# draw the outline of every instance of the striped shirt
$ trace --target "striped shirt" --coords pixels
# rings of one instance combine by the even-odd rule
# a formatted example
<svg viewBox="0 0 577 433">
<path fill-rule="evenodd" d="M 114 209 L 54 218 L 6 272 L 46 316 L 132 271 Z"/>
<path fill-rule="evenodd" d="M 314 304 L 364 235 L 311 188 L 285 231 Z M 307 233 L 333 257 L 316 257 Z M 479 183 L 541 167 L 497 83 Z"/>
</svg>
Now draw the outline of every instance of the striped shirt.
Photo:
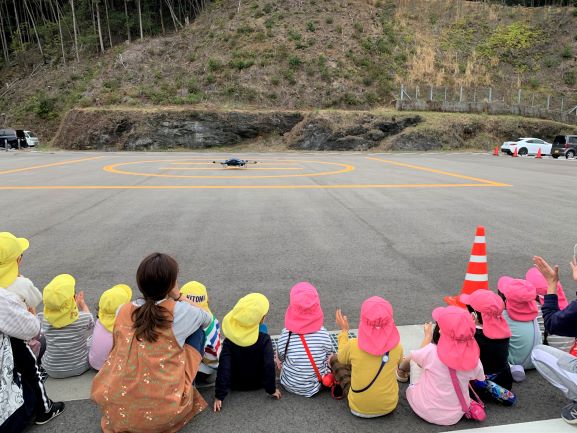
<svg viewBox="0 0 577 433">
<path fill-rule="evenodd" d="M 569 352 L 575 343 L 575 338 L 548 334 L 546 340 L 546 344 L 552 347 L 556 348 L 565 352 Z M 542 315 L 541 306 L 542 305 L 538 304 L 538 313 L 537 320 L 541 334 L 543 338 L 543 344 L 545 344 L 544 335 L 545 333 L 544 320 Z"/>
<path fill-rule="evenodd" d="M 205 338 L 206 338 L 205 347 L 205 351 L 201 366 L 199 371 L 200 371 L 206 374 L 216 373 L 218 367 L 220 354 L 222 349 L 221 340 L 221 329 L 219 321 L 214 317 L 208 327 L 204 328 Z"/>
<path fill-rule="evenodd" d="M 298 334 L 292 333 L 287 351 L 285 352 L 289 335 L 289 331 L 284 328 L 277 343 L 278 357 L 283 363 L 280 378 L 281 383 L 286 390 L 292 393 L 307 397 L 311 397 L 321 389 L 321 385 L 313 368 Z M 304 335 L 306 341 L 312 356 L 319 371 L 322 376 L 329 373 L 328 358 L 333 352 L 333 348 L 329 334 L 323 326 L 319 331 Z"/>
<path fill-rule="evenodd" d="M 42 365 L 50 377 L 57 378 L 63 378 L 81 375 L 90 368 L 88 357 L 89 349 L 94 321 L 92 314 L 80 310 L 78 319 L 71 324 L 61 328 L 54 328 L 45 318 L 43 313 L 39 313 L 38 316 L 41 321 L 42 331 L 46 339 L 46 351 L 43 356 L 42 361 Z"/>
</svg>

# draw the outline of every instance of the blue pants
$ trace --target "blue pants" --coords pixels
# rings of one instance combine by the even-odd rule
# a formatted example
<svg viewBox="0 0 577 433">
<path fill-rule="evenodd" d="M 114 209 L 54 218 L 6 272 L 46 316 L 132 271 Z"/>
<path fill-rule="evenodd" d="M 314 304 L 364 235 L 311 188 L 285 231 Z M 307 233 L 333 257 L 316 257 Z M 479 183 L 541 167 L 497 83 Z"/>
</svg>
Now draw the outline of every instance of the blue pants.
<svg viewBox="0 0 577 433">
<path fill-rule="evenodd" d="M 200 353 L 203 358 L 205 350 L 204 351 L 206 338 L 203 328 L 200 328 L 192 334 L 185 340 L 185 344 L 187 344 L 195 349 Z"/>
</svg>

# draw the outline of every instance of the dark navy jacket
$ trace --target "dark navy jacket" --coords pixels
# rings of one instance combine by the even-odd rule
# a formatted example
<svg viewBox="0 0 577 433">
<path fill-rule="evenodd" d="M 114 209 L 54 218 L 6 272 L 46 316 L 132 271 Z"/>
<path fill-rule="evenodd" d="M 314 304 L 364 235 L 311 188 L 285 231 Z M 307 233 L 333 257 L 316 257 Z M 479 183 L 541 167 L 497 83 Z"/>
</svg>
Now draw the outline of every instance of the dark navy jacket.
<svg viewBox="0 0 577 433">
<path fill-rule="evenodd" d="M 571 337 L 577 337 L 577 300 L 572 301 L 564 310 L 559 310 L 558 297 L 556 294 L 548 294 L 544 296 L 544 303 L 542 306 L 542 314 L 544 319 L 545 329 L 548 334 Z"/>
<path fill-rule="evenodd" d="M 273 394 L 276 390 L 276 378 L 274 358 L 272 343 L 269 335 L 260 331 L 257 341 L 252 346 L 244 347 L 238 346 L 228 339 L 225 339 L 220 357 L 215 386 L 215 397 L 220 400 L 224 400 L 230 389 L 247 391 L 264 388 L 268 394 Z"/>
</svg>

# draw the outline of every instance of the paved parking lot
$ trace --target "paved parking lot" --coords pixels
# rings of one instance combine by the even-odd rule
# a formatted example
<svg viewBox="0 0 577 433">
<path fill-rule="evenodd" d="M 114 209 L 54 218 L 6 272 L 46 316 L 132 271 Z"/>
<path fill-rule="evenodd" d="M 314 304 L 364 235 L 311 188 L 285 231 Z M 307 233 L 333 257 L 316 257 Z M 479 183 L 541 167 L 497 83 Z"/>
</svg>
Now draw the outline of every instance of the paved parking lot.
<svg viewBox="0 0 577 433">
<path fill-rule="evenodd" d="M 485 154 L 268 153 L 235 155 L 259 161 L 245 169 L 224 169 L 211 162 L 229 155 L 204 153 L 140 153 L 0 152 L 0 214 L 4 229 L 29 238 L 32 243 L 21 270 L 41 288 L 57 273 L 72 273 L 77 279 L 78 288 L 84 290 L 90 306 L 96 305 L 100 293 L 121 281 L 136 289 L 134 275 L 140 259 L 156 249 L 173 255 L 181 265 L 180 283 L 196 278 L 208 286 L 212 310 L 221 318 L 242 294 L 258 290 L 270 298 L 269 330 L 275 335 L 280 332 L 291 285 L 305 279 L 318 286 L 325 313 L 327 328 L 334 329 L 333 317 L 335 308 L 342 307 L 353 324 L 357 322 L 361 301 L 375 293 L 390 300 L 410 348 L 421 336 L 418 324 L 430 319 L 431 308 L 442 304 L 442 296 L 460 291 L 476 225 L 486 226 L 490 281 L 493 288 L 499 275 L 524 275 L 536 253 L 562 265 L 562 280 L 572 293 L 567 264 L 576 241 L 572 226 L 577 208 L 577 167 L 574 160 L 495 157 Z M 325 395 L 308 400 L 288 395 L 278 403 L 259 393 L 231 395 L 222 414 L 202 414 L 186 431 L 204 430 L 233 431 L 371 431 L 382 428 L 420 432 L 451 430 L 429 426 L 412 415 L 404 397 L 394 415 L 374 421 L 358 420 L 347 413 L 346 405 Z M 519 405 L 511 409 L 490 406 L 486 426 L 556 418 L 565 400 L 533 373 L 526 382 L 517 386 Z M 50 383 L 55 394 L 68 389 L 69 411 L 42 430 L 98 431 L 98 410 L 86 398 L 90 374 L 71 382 Z M 474 422 L 461 421 L 455 429 L 478 427 Z M 211 389 L 202 390 L 211 401 Z"/>
</svg>

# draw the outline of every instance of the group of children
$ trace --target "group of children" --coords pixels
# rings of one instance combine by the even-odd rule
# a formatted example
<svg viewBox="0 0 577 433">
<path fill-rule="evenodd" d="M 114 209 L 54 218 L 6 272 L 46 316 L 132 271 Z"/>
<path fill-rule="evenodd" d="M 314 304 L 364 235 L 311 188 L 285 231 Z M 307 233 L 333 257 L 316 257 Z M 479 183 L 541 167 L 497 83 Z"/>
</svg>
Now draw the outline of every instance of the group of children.
<svg viewBox="0 0 577 433">
<path fill-rule="evenodd" d="M 421 347 L 404 355 L 391 304 L 377 295 L 362 302 L 357 337 L 351 339 L 348 318 L 337 309 L 338 351 L 334 352 L 316 287 L 303 281 L 292 288 L 283 328 L 274 350 L 265 322 L 269 309 L 269 299 L 257 292 L 242 297 L 220 323 L 210 311 L 207 288 L 196 280 L 178 287 L 178 263 L 168 255 L 156 253 L 145 258 L 137 270 L 137 285 L 143 296 L 132 302 L 132 290 L 126 285 L 115 285 L 100 296 L 96 321 L 71 275 L 58 275 L 40 292 L 19 270 L 28 242 L 9 233 L 0 233 L 0 287 L 16 296 L 32 315 L 43 300 L 44 310 L 37 315 L 41 323 L 41 333 L 28 341 L 10 337 L 14 369 L 32 389 L 36 399 L 33 417 L 39 425 L 62 413 L 65 404 L 50 401 L 44 388 L 44 372 L 53 379 L 77 376 L 92 368 L 99 371 L 93 383 L 92 397 L 102 409 L 102 431 L 177 431 L 207 405 L 194 386 L 195 381 L 215 382 L 214 412 L 219 412 L 229 391 L 262 389 L 276 399 L 282 398 L 276 375 L 280 369 L 280 384 L 288 392 L 310 398 L 327 387 L 338 400 L 346 396 L 351 413 L 362 418 L 380 417 L 393 411 L 399 402 L 399 382 L 410 382 L 405 395 L 413 411 L 424 420 L 437 425 L 453 425 L 463 417 L 483 419 L 483 401 L 493 400 L 505 405 L 514 405 L 513 383 L 525 380 L 525 370 L 535 368 L 533 353 L 536 346 L 543 344 L 568 353 L 575 343 L 575 337 L 561 337 L 548 332 L 548 318 L 541 314 L 542 304 L 555 301 L 560 312 L 569 305 L 557 277 L 554 288 L 557 298 L 551 299 L 554 274 L 540 257 L 522 279 L 500 277 L 497 293 L 482 289 L 460 297 L 461 306 L 438 307 L 431 313 L 435 324 L 426 323 Z"/>
</svg>

